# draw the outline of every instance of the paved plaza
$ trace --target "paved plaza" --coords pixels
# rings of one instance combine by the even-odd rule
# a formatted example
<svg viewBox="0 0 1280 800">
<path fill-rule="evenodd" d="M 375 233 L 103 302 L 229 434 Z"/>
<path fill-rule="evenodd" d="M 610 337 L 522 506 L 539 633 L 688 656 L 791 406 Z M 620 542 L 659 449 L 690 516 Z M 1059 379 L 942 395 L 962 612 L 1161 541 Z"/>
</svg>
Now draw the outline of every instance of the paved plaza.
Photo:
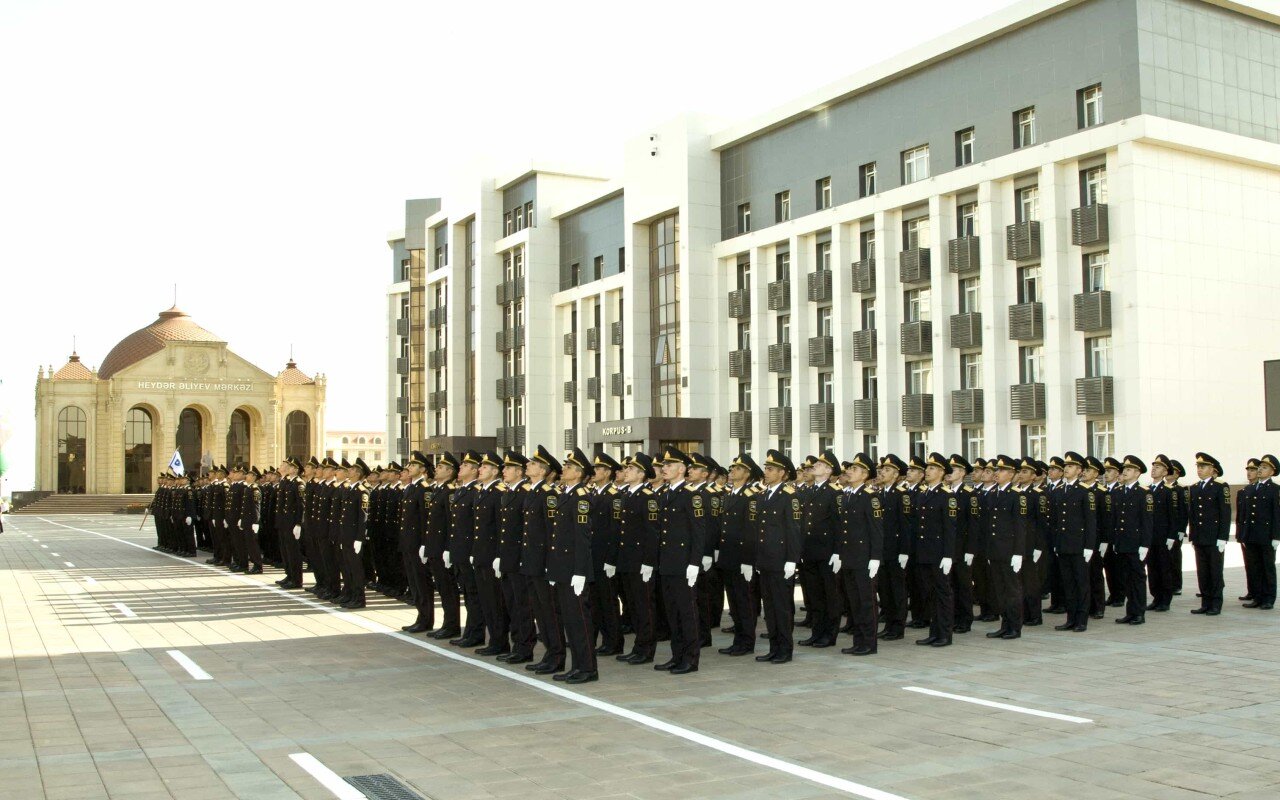
<svg viewBox="0 0 1280 800">
<path fill-rule="evenodd" d="M 1194 576 L 1169 614 L 1150 613 L 1141 628 L 1094 620 L 1087 634 L 1053 632 L 1054 616 L 1015 642 L 984 639 L 982 623 L 943 650 L 885 641 L 870 659 L 799 648 L 792 664 L 776 666 L 704 652 L 700 673 L 679 677 L 602 660 L 600 683 L 570 688 L 399 630 L 413 618 L 412 608 L 376 595 L 367 610 L 344 613 L 273 585 L 280 572 L 248 577 L 150 551 L 155 532 L 126 516 L 7 517 L 0 541 L 0 604 L 4 629 L 0 642 L 0 798 L 183 800 L 361 797 L 322 779 L 325 768 L 342 777 L 389 773 L 424 798 L 813 798 L 1115 798 L 1268 800 L 1280 796 L 1280 614 L 1239 608 L 1243 570 L 1227 571 L 1228 606 L 1220 618 L 1194 617 Z"/>
</svg>

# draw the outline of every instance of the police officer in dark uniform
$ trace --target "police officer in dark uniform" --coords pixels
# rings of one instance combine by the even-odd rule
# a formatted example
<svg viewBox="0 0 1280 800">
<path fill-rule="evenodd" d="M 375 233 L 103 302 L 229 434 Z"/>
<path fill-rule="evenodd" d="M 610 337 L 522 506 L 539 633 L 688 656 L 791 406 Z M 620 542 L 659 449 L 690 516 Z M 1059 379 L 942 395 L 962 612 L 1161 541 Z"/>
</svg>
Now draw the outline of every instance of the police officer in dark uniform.
<svg viewBox="0 0 1280 800">
<path fill-rule="evenodd" d="M 748 501 L 748 521 L 753 524 L 756 533 L 754 570 L 758 578 L 770 649 L 766 654 L 756 657 L 756 661 L 779 664 L 792 661 L 794 618 L 794 580 L 798 563 L 803 551 L 803 503 L 796 489 L 786 482 L 795 480 L 796 472 L 792 461 L 778 450 L 769 450 L 763 466 L 764 484 L 759 493 Z"/>
<path fill-rule="evenodd" d="M 748 520 L 748 504 L 757 493 L 751 484 L 763 479 L 763 472 L 750 456 L 744 453 L 734 459 L 729 466 L 730 489 L 721 496 L 720 549 L 716 564 L 727 592 L 734 637 L 731 646 L 718 650 L 721 654 L 733 656 L 747 655 L 754 652 L 758 614 L 758 594 L 754 568 L 755 539 Z"/>
<path fill-rule="evenodd" d="M 671 630 L 671 658 L 666 662 L 654 665 L 656 670 L 666 670 L 674 674 L 685 674 L 698 671 L 701 644 L 700 619 L 695 588 L 702 566 L 709 508 L 700 494 L 690 489 L 685 480 L 690 458 L 674 446 L 665 449 L 661 461 L 663 472 L 668 484 L 660 498 L 661 514 L 658 573 L 661 581 L 666 617 Z"/>
<path fill-rule="evenodd" d="M 597 655 L 621 655 L 623 648 L 618 597 L 614 584 L 617 567 L 620 528 L 623 511 L 623 496 L 612 484 L 621 465 L 605 452 L 595 456 L 592 466 L 593 473 L 589 489 L 591 504 L 590 524 L 593 571 L 592 599 L 593 627 L 603 641 L 596 650 Z"/>
<path fill-rule="evenodd" d="M 561 615 L 562 629 L 572 657 L 572 669 L 553 675 L 553 679 L 575 684 L 597 681 L 598 677 L 591 603 L 591 584 L 593 580 L 591 516 L 591 492 L 583 480 L 591 465 L 590 459 L 578 448 L 573 448 L 561 462 L 563 479 L 546 561 L 547 580 L 554 587 Z"/>
<path fill-rule="evenodd" d="M 461 636 L 456 639 L 450 640 L 450 644 L 460 647 L 476 647 L 484 644 L 484 619 L 478 591 L 474 565 L 470 562 L 475 532 L 475 507 L 477 478 L 481 457 L 475 450 L 466 450 L 459 463 L 457 485 L 449 499 L 450 524 L 444 558 L 445 565 L 456 570 L 467 617 Z"/>
<path fill-rule="evenodd" d="M 498 557 L 499 511 L 502 495 L 506 490 L 500 478 L 503 460 L 494 452 L 482 453 L 477 469 L 478 478 L 474 488 L 473 534 L 469 562 L 474 575 L 481 614 L 488 637 L 488 645 L 475 650 L 477 654 L 488 656 L 504 655 L 510 652 L 509 623 L 501 586 L 492 562 Z"/>
<path fill-rule="evenodd" d="M 276 583 L 283 589 L 302 589 L 303 562 L 300 541 L 302 533 L 307 486 L 299 476 L 303 465 L 297 457 L 289 456 L 284 459 L 280 466 L 281 479 L 277 489 L 277 503 L 275 519 L 276 531 L 279 542 L 285 577 Z"/>
<path fill-rule="evenodd" d="M 334 518 L 338 522 L 339 540 L 343 562 L 344 589 L 342 595 L 346 598 L 340 606 L 347 609 L 360 609 L 366 606 L 364 561 L 360 557 L 367 538 L 367 518 L 369 503 L 369 487 L 364 481 L 370 470 L 362 459 L 358 459 L 346 469 L 346 482 L 339 488 L 338 501 L 338 513 Z"/>
<path fill-rule="evenodd" d="M 1105 470 L 1104 462 L 1093 456 L 1087 456 L 1081 475 L 1080 484 L 1090 492 L 1096 519 L 1096 553 L 1087 563 L 1089 574 L 1089 587 L 1088 608 L 1090 619 L 1103 619 L 1108 602 L 1105 575 L 1105 555 L 1110 552 L 1112 512 L 1110 494 L 1099 481 L 1099 477 Z"/>
<path fill-rule="evenodd" d="M 1024 618 L 1024 592 L 1021 575 L 1030 566 L 1025 559 L 1026 543 L 1032 524 L 1032 498 L 1029 492 L 1018 492 L 1012 483 L 1020 463 L 1007 455 L 1001 455 L 994 459 L 995 485 L 985 496 L 981 518 L 983 546 L 988 558 L 989 573 L 996 605 L 1000 608 L 1001 622 L 999 629 L 987 633 L 985 638 L 1020 639 Z"/>
<path fill-rule="evenodd" d="M 930 635 L 915 643 L 937 647 L 949 646 L 952 642 L 954 622 L 954 601 L 949 577 L 953 562 L 957 521 L 960 514 L 959 500 L 942 486 L 942 479 L 948 467 L 947 459 L 935 451 L 925 460 L 924 481 L 914 499 L 915 508 L 912 553 L 913 569 L 923 596 L 923 611 L 930 619 Z"/>
<path fill-rule="evenodd" d="M 1185 468 L 1177 459 L 1170 459 L 1171 473 L 1170 487 L 1179 493 L 1179 510 L 1177 530 L 1178 541 L 1170 552 L 1173 583 L 1173 592 L 1175 596 L 1181 595 L 1183 586 L 1182 547 L 1187 536 L 1190 514 L 1190 487 L 1181 485 L 1179 481 L 1187 475 Z"/>
<path fill-rule="evenodd" d="M 237 508 L 237 517 L 238 537 L 241 543 L 240 553 L 245 557 L 245 574 L 263 574 L 262 555 L 258 545 L 257 535 L 260 527 L 262 508 L 262 493 L 257 483 L 261 475 L 260 470 L 256 467 L 242 469 L 242 483 L 239 492 L 239 504 Z"/>
<path fill-rule="evenodd" d="M 1220 462 L 1207 453 L 1196 453 L 1196 464 L 1199 481 L 1189 487 L 1189 535 L 1195 549 L 1197 574 L 1201 597 L 1201 608 L 1191 610 L 1192 614 L 1218 615 L 1221 611 L 1223 599 L 1223 557 L 1231 526 L 1231 509 L 1230 486 L 1219 478 L 1222 472 Z"/>
<path fill-rule="evenodd" d="M 532 482 L 524 498 L 524 537 L 521 550 L 520 573 L 529 579 L 534 617 L 539 635 L 544 647 L 544 654 L 538 662 L 526 664 L 525 668 L 538 674 L 549 674 L 563 672 L 565 657 L 565 643 L 554 587 L 548 582 L 547 569 L 551 535 L 561 498 L 553 484 L 561 469 L 561 463 L 539 444 L 529 460 L 525 471 Z"/>
<path fill-rule="evenodd" d="M 630 652 L 616 656 L 618 660 L 634 665 L 653 662 L 656 646 L 655 617 L 657 610 L 653 571 L 659 560 L 660 524 L 660 500 L 646 482 L 656 477 L 652 457 L 642 451 L 623 461 L 621 475 L 625 488 L 618 551 L 617 574 L 627 599 L 627 605 L 635 635 Z"/>
<path fill-rule="evenodd" d="M 326 554 L 325 558 L 327 567 L 324 599 L 340 605 L 350 599 L 344 590 L 343 581 L 345 573 L 345 562 L 341 545 L 341 518 L 342 503 L 346 486 L 346 473 L 350 466 L 345 460 L 341 463 L 327 457 L 319 511 L 324 515 L 323 542 Z"/>
<path fill-rule="evenodd" d="M 913 519 L 912 495 L 899 486 L 899 480 L 907 465 L 896 455 L 888 454 L 881 459 L 876 472 L 884 513 L 884 532 L 883 553 L 885 557 L 881 574 L 878 579 L 878 588 L 881 611 L 885 627 L 878 635 L 879 640 L 899 640 L 903 638 L 907 621 L 908 601 L 906 573 L 910 541 L 907 522 Z"/>
<path fill-rule="evenodd" d="M 1244 522 L 1243 531 L 1237 527 L 1237 537 L 1250 553 L 1255 570 L 1253 585 L 1253 599 L 1244 603 L 1244 608 L 1259 608 L 1265 610 L 1273 608 L 1276 598 L 1276 552 L 1280 545 L 1280 487 L 1272 479 L 1280 468 L 1280 463 L 1274 455 L 1268 454 L 1259 459 L 1256 482 L 1240 492 L 1237 501 L 1244 509 L 1240 516 Z"/>
<path fill-rule="evenodd" d="M 434 459 L 432 484 L 427 488 L 427 517 L 419 558 L 425 558 L 432 575 L 432 580 L 440 599 L 443 620 L 440 628 L 426 635 L 437 640 L 447 640 L 460 635 L 460 595 L 456 572 L 445 560 L 444 555 L 448 547 L 451 507 L 450 499 L 456 487 L 454 481 L 459 465 L 457 458 L 451 452 L 445 452 Z"/>
<path fill-rule="evenodd" d="M 1083 632 L 1087 630 L 1089 601 L 1089 562 L 1093 557 L 1097 542 L 1098 503 L 1096 494 L 1078 482 L 1085 464 L 1085 458 L 1074 451 L 1068 451 L 1064 456 L 1064 479 L 1054 506 L 1057 513 L 1054 540 L 1059 568 L 1062 576 L 1063 598 L 1067 616 L 1065 623 L 1055 626 L 1055 630 Z"/>
<path fill-rule="evenodd" d="M 1163 454 L 1158 454 L 1152 461 L 1150 494 L 1153 500 L 1152 531 L 1150 550 L 1147 561 L 1147 573 L 1151 599 L 1145 610 L 1168 611 L 1173 596 L 1172 561 L 1171 553 L 1178 540 L 1177 527 L 1181 502 L 1181 492 L 1177 487 L 1171 486 L 1168 479 L 1171 475 L 1172 467 L 1170 460 Z"/>
<path fill-rule="evenodd" d="M 834 646 L 840 628 L 843 604 L 838 577 L 833 569 L 837 536 L 840 530 L 840 491 L 832 483 L 832 475 L 842 470 L 835 453 L 825 450 L 813 458 L 809 466 L 814 482 L 803 492 L 802 503 L 804 518 L 802 523 L 803 543 L 800 567 L 800 581 L 809 587 L 805 593 L 807 613 L 811 622 L 811 636 L 798 642 L 802 646 L 822 648 Z"/>
<path fill-rule="evenodd" d="M 1115 621 L 1119 624 L 1144 624 L 1147 600 L 1145 563 L 1152 543 L 1155 501 L 1150 491 L 1138 483 L 1141 475 L 1147 472 L 1146 464 L 1132 454 L 1123 458 L 1120 481 L 1110 489 L 1112 512 L 1112 544 L 1117 556 L 1117 564 L 1126 599 L 1126 614 Z"/>
<path fill-rule="evenodd" d="M 1050 503 L 1047 493 L 1035 480 L 1044 473 L 1044 467 L 1035 459 L 1025 457 L 1019 462 L 1015 480 L 1015 491 L 1027 495 L 1027 510 L 1025 531 L 1023 536 L 1022 565 L 1018 575 L 1023 594 L 1022 625 L 1037 626 L 1042 624 L 1042 605 L 1043 595 L 1038 563 L 1048 545 L 1048 530 L 1052 524 Z"/>
<path fill-rule="evenodd" d="M 858 452 L 852 460 L 843 464 L 843 487 L 839 494 L 838 524 L 831 567 L 833 573 L 843 584 L 850 606 L 850 626 L 853 637 L 853 646 L 841 649 L 843 653 L 859 657 L 877 653 L 877 607 L 875 593 L 875 582 L 883 556 L 883 528 L 884 510 L 879 491 L 869 480 L 875 468 L 868 454 Z"/>
<path fill-rule="evenodd" d="M 428 493 L 426 481 L 432 469 L 425 455 L 415 449 L 404 466 L 403 473 L 407 483 L 399 493 L 397 548 L 410 582 L 417 614 L 413 623 L 401 628 L 408 633 L 423 633 L 433 630 L 435 609 L 434 586 L 427 562 L 420 552 L 425 535 L 428 509 Z"/>
<path fill-rule="evenodd" d="M 503 457 L 503 478 L 506 489 L 499 498 L 499 536 L 497 554 L 492 565 L 500 581 L 510 626 L 511 652 L 498 656 L 498 660 L 511 664 L 523 664 L 533 662 L 532 654 L 537 641 L 533 618 L 529 579 L 520 573 L 520 558 L 525 526 L 524 507 L 529 482 L 524 475 L 528 459 L 517 451 L 509 450 Z"/>
<path fill-rule="evenodd" d="M 952 454 L 948 460 L 948 469 L 945 477 L 946 489 L 956 497 L 959 507 L 956 530 L 956 541 L 951 576 L 955 616 L 953 628 L 954 633 L 969 633 L 974 619 L 973 609 L 975 601 L 973 559 L 974 545 L 969 541 L 979 535 L 980 502 L 976 491 L 966 480 L 974 468 L 962 454 Z"/>
<path fill-rule="evenodd" d="M 1246 581 L 1246 593 L 1238 598 L 1241 601 L 1250 602 L 1254 601 L 1256 594 L 1255 580 L 1258 573 L 1258 565 L 1254 559 L 1255 552 L 1248 547 L 1244 538 L 1240 534 L 1247 528 L 1247 522 L 1244 516 L 1246 505 L 1243 501 L 1244 496 L 1257 482 L 1257 472 L 1260 461 L 1256 458 L 1249 458 L 1246 462 L 1245 470 L 1246 482 L 1242 487 L 1235 508 L 1236 539 L 1240 546 L 1243 562 Z"/>
<path fill-rule="evenodd" d="M 712 620 L 712 597 L 714 590 L 711 581 L 715 553 L 719 548 L 720 534 L 719 529 L 720 503 L 719 490 L 710 479 L 715 465 L 714 458 L 695 451 L 689 454 L 688 476 L 686 486 L 698 495 L 703 506 L 707 512 L 705 516 L 706 523 L 701 558 L 701 568 L 695 588 L 696 599 L 699 612 L 699 627 L 700 647 L 712 646 L 712 632 L 714 627 L 718 627 L 718 619 Z"/>
</svg>

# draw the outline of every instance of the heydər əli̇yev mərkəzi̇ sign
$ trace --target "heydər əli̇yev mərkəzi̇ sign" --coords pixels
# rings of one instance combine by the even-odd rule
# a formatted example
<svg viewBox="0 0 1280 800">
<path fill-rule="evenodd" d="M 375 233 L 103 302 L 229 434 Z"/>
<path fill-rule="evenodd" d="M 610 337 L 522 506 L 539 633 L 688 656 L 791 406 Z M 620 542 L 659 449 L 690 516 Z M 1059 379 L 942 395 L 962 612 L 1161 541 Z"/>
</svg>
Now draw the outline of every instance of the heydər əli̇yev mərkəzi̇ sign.
<svg viewBox="0 0 1280 800">
<path fill-rule="evenodd" d="M 252 392 L 254 388 L 252 383 L 206 383 L 163 381 L 139 381 L 135 384 L 137 389 L 154 390 L 203 391 L 223 391 Z"/>
</svg>

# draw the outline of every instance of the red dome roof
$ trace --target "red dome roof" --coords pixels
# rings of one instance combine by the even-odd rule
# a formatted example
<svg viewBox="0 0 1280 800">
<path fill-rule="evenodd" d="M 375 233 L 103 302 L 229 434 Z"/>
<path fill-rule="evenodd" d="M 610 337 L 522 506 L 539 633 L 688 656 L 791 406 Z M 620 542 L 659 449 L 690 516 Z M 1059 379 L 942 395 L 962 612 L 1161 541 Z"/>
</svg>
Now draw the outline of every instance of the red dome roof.
<svg viewBox="0 0 1280 800">
<path fill-rule="evenodd" d="M 109 352 L 98 370 L 98 377 L 105 380 L 111 378 L 114 374 L 163 349 L 166 342 L 223 342 L 221 338 L 198 325 L 184 312 L 175 306 L 161 313 L 156 321 L 124 338 Z"/>
</svg>

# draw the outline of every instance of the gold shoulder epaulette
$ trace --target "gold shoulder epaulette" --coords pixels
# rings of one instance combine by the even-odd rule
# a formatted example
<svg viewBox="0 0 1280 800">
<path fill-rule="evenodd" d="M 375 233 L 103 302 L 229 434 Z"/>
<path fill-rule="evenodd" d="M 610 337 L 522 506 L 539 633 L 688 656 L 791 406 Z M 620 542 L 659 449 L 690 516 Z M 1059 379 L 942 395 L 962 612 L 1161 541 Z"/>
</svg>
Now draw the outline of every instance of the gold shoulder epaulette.
<svg viewBox="0 0 1280 800">
<path fill-rule="evenodd" d="M 791 484 L 785 484 L 782 489 L 783 492 L 789 494 L 794 494 L 796 491 L 795 487 Z"/>
</svg>

